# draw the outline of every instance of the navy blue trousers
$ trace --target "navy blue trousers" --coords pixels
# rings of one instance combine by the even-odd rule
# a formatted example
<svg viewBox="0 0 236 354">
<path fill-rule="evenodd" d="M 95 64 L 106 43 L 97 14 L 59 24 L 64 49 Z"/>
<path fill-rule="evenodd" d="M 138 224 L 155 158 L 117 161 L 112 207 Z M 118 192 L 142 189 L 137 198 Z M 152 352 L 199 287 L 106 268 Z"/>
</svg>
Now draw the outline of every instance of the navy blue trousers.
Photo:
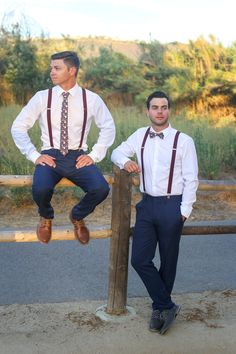
<svg viewBox="0 0 236 354">
<path fill-rule="evenodd" d="M 179 245 L 183 224 L 180 207 L 182 196 L 158 197 L 153 197 L 145 194 L 140 202 L 136 206 L 136 220 L 133 237 L 131 264 L 137 272 L 142 280 L 153 302 L 152 304 L 153 310 L 159 309 L 160 311 L 172 308 L 174 304 L 171 298 L 171 293 L 173 288 L 176 272 L 179 249 Z M 154 265 L 153 260 L 155 256 L 157 245 L 159 246 L 160 265 L 159 269 Z"/>
<path fill-rule="evenodd" d="M 80 220 L 84 218 L 92 212 L 98 204 L 102 202 L 107 196 L 109 192 L 109 186 L 99 169 L 94 164 L 77 169 L 75 166 L 77 157 L 85 153 L 81 150 L 69 150 L 68 154 L 64 157 L 57 149 L 43 150 L 41 154 L 47 154 L 56 158 L 56 167 L 54 168 L 47 165 L 43 166 L 37 164 L 34 172 L 32 190 L 33 198 L 37 205 L 40 216 L 47 218 L 54 218 L 54 211 L 51 203 L 51 199 L 53 195 L 55 185 L 64 177 L 71 181 L 85 192 L 85 196 L 81 199 L 79 203 L 74 206 L 72 210 L 72 215 L 74 219 Z"/>
</svg>

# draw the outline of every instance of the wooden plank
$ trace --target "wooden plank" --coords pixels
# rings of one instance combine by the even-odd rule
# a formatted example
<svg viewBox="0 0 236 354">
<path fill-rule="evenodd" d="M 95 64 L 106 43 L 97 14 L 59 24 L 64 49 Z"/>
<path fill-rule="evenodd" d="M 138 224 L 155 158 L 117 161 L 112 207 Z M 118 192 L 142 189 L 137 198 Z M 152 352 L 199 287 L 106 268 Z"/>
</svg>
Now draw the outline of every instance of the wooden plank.
<svg viewBox="0 0 236 354">
<path fill-rule="evenodd" d="M 111 225 L 112 231 L 112 235 L 110 247 L 109 275 L 108 298 L 107 313 L 116 315 L 120 315 L 126 313 L 127 289 L 128 266 L 129 248 L 130 225 L 131 213 L 131 200 L 132 182 L 131 175 L 125 171 L 118 168 L 115 165 L 113 169 L 114 175 L 114 181 L 112 189 L 112 220 Z"/>
<path fill-rule="evenodd" d="M 236 234 L 236 220 L 224 221 L 215 221 L 191 222 L 187 222 L 184 226 L 183 230 L 182 235 L 186 236 L 193 235 L 229 234 Z M 0 242 L 38 242 L 35 230 L 13 230 L 0 229 Z M 53 228 L 52 241 L 74 240 L 73 226 L 66 228 L 61 228 L 59 227 Z M 93 230 L 90 231 L 91 239 L 99 239 L 108 238 L 112 236 L 112 229 L 105 229 Z M 133 227 L 131 227 L 129 233 L 131 236 L 133 231 Z"/>
<path fill-rule="evenodd" d="M 198 190 L 209 191 L 236 191 L 236 180 L 230 180 L 232 181 L 224 180 L 199 180 L 199 186 Z M 32 184 L 32 175 L 0 175 L 0 186 L 12 187 L 31 186 Z M 58 184 L 59 188 L 60 187 L 74 186 L 74 184 L 67 179 L 63 178 Z M 139 176 L 135 175 L 132 175 L 132 184 L 135 186 L 139 186 Z M 111 185 L 114 181 L 114 175 L 104 175 L 107 182 Z"/>
<path fill-rule="evenodd" d="M 224 221 L 207 221 L 191 223 L 190 222 L 186 222 L 183 229 L 183 235 L 207 235 L 218 234 L 216 235 L 225 234 L 236 234 L 236 220 L 226 220 Z"/>
<path fill-rule="evenodd" d="M 38 241 L 35 230 L 0 230 L 0 242 L 38 242 Z M 68 228 L 53 228 L 52 237 L 51 241 L 74 240 L 75 240 L 73 229 L 73 226 L 72 226 Z M 91 230 L 90 233 L 90 238 L 93 239 L 101 239 L 111 237 L 112 231 L 111 233 L 111 229 L 102 229 L 98 230 Z"/>
<path fill-rule="evenodd" d="M 184 236 L 199 235 L 209 235 L 216 234 L 214 235 L 231 234 L 235 234 L 236 236 L 236 220 L 224 220 L 222 221 L 208 221 L 190 222 L 186 222 L 183 228 L 182 235 Z M 130 235 L 132 235 L 133 231 L 133 225 L 130 229 Z"/>
<path fill-rule="evenodd" d="M 12 187 L 16 187 L 31 186 L 32 184 L 32 175 L 0 175 L 0 186 Z M 76 186 L 72 183 L 72 182 L 65 178 L 63 178 L 58 184 L 57 186 L 62 187 Z M 105 178 L 108 183 L 111 184 L 113 183 L 113 176 L 111 175 L 104 175 Z"/>
<path fill-rule="evenodd" d="M 200 180 L 198 191 L 236 191 L 236 180 L 231 180 L 233 181 L 227 180 Z"/>
<path fill-rule="evenodd" d="M 232 180 L 199 180 L 199 185 L 198 190 L 201 191 L 236 191 L 236 179 Z M 135 175 L 133 175 L 132 180 L 132 184 L 135 186 L 139 186 L 139 176 Z"/>
</svg>

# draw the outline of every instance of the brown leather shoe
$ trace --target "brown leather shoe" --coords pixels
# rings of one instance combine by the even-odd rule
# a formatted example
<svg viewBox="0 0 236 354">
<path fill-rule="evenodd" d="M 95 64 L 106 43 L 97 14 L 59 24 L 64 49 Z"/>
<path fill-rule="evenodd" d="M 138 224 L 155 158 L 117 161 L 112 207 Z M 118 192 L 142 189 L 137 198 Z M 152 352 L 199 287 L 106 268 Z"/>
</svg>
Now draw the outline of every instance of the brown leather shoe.
<svg viewBox="0 0 236 354">
<path fill-rule="evenodd" d="M 52 219 L 47 219 L 43 217 L 40 217 L 40 219 L 39 223 L 37 227 L 37 236 L 38 240 L 42 243 L 46 243 L 46 244 L 50 242 L 52 231 L 51 233 L 52 225 Z"/>
<path fill-rule="evenodd" d="M 73 219 L 72 214 L 71 212 L 70 217 L 70 219 L 72 223 L 74 226 L 74 233 L 75 237 L 80 243 L 84 245 L 88 244 L 90 236 L 89 233 L 89 231 L 84 222 L 84 220 L 79 220 Z"/>
</svg>

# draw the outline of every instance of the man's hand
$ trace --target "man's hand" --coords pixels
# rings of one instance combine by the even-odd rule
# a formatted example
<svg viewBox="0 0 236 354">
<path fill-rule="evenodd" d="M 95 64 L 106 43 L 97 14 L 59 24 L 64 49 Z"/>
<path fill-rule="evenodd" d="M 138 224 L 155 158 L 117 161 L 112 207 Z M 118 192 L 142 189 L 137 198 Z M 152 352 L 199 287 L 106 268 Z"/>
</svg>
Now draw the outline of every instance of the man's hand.
<svg viewBox="0 0 236 354">
<path fill-rule="evenodd" d="M 35 162 L 36 165 L 43 165 L 43 166 L 47 165 L 54 168 L 56 167 L 55 158 L 49 155 L 43 154 L 44 155 L 40 155 Z"/>
<path fill-rule="evenodd" d="M 76 160 L 76 167 L 77 169 L 87 166 L 94 164 L 94 162 L 92 158 L 90 156 L 86 155 L 80 155 Z"/>
<path fill-rule="evenodd" d="M 135 161 L 129 160 L 131 161 L 127 161 L 124 166 L 124 170 L 125 170 L 130 173 L 140 173 L 141 171 L 141 170 L 138 165 Z"/>
</svg>

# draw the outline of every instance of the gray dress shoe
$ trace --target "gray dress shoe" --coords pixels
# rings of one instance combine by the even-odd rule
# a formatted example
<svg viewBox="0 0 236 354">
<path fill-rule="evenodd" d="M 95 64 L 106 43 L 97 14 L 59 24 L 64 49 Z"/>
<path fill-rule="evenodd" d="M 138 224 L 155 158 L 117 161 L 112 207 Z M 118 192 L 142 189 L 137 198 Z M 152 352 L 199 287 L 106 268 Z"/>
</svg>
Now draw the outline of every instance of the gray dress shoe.
<svg viewBox="0 0 236 354">
<path fill-rule="evenodd" d="M 171 309 L 163 310 L 161 313 L 161 317 L 164 323 L 160 330 L 160 334 L 162 334 L 162 335 L 167 331 L 174 321 L 178 314 L 180 310 L 180 306 L 178 305 L 174 305 Z"/>
<path fill-rule="evenodd" d="M 158 310 L 153 310 L 151 318 L 149 324 L 149 330 L 153 332 L 159 332 L 160 328 L 163 326 L 164 322 L 163 318 L 162 320 L 161 312 Z"/>
</svg>

